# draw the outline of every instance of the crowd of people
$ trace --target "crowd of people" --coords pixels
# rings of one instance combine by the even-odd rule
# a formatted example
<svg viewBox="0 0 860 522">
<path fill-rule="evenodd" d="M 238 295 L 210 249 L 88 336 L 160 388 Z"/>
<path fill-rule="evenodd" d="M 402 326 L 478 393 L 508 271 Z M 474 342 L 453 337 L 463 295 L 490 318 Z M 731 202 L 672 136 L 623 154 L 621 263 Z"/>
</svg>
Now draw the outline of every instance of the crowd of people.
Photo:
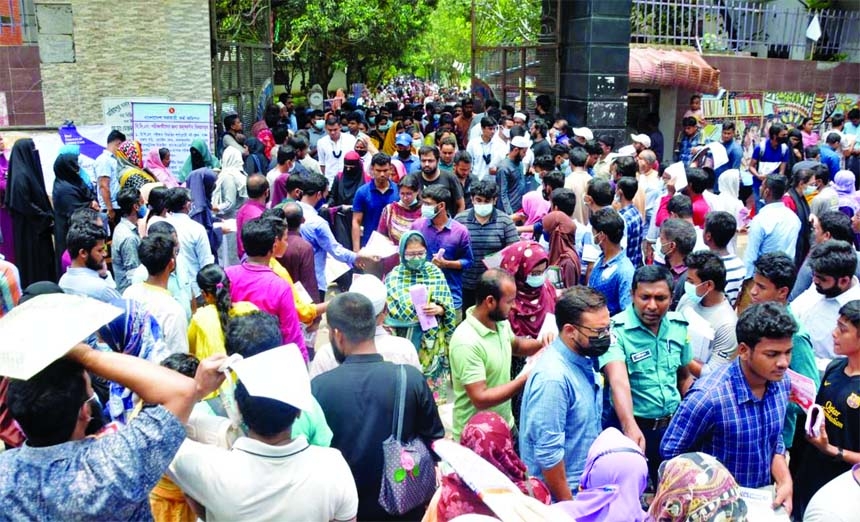
<svg viewBox="0 0 860 522">
<path fill-rule="evenodd" d="M 170 150 L 156 147 L 144 154 L 139 143 L 113 130 L 91 173 L 79 168 L 79 149 L 63 148 L 54 164 L 56 179 L 49 198 L 34 141 L 20 138 L 0 161 L 0 317 L 43 294 L 70 293 L 112 304 L 123 313 L 28 380 L 0 380 L 0 490 L 7 519 L 306 520 L 450 520 L 468 514 L 506 516 L 450 465 L 432 454 L 434 440 L 452 438 L 494 466 L 552 520 L 744 520 L 752 512 L 743 488 L 765 490 L 783 516 L 812 521 L 856 520 L 860 509 L 860 198 L 855 158 L 860 154 L 860 109 L 832 117 L 834 130 L 822 138 L 777 124 L 745 160 L 730 122 L 723 123 L 721 142 L 727 161 L 701 140 L 695 105 L 684 119 L 674 165 L 666 164 L 656 124 L 624 145 L 555 116 L 548 98 L 539 97 L 534 115 L 491 100 L 454 98 L 433 84 L 402 78 L 381 90 L 385 104 L 366 93 L 324 111 L 300 111 L 287 94 L 248 130 L 236 114 L 226 114 L 215 152 L 197 139 L 184 166 L 171 169 Z M 379 242 L 390 243 L 390 255 L 379 255 Z"/>
</svg>

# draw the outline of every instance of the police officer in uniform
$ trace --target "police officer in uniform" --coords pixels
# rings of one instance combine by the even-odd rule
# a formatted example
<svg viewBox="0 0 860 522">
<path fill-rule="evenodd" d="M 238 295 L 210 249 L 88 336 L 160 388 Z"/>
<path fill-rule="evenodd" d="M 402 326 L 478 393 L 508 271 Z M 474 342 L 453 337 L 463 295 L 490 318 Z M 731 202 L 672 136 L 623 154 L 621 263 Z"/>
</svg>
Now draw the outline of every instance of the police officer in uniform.
<svg viewBox="0 0 860 522">
<path fill-rule="evenodd" d="M 673 277 L 663 266 L 645 265 L 636 270 L 632 283 L 632 305 L 612 318 L 611 325 L 612 340 L 608 352 L 599 358 L 599 365 L 606 377 L 607 384 L 611 387 L 612 408 L 605 408 L 610 414 L 607 425 L 618 423 L 625 434 L 643 448 L 648 460 L 649 472 L 653 485 L 657 485 L 657 472 L 661 459 L 659 449 L 663 435 L 684 394 L 692 383 L 692 378 L 687 366 L 693 358 L 688 341 L 687 322 L 680 313 L 668 312 L 672 299 Z"/>
</svg>

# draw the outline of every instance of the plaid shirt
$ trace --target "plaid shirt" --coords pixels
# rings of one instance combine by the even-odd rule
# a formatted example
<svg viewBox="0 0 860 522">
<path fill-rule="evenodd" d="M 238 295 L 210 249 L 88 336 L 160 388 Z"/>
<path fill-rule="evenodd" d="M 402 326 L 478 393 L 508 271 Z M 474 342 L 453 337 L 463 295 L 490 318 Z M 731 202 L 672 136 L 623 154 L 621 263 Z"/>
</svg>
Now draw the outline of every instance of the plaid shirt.
<svg viewBox="0 0 860 522">
<path fill-rule="evenodd" d="M 632 204 L 625 207 L 621 208 L 619 212 L 625 223 L 627 240 L 626 255 L 636 269 L 643 265 L 643 257 L 641 245 L 643 237 L 643 222 L 641 214 L 637 208 Z"/>
<path fill-rule="evenodd" d="M 771 484 L 771 463 L 775 454 L 785 454 L 785 448 L 781 434 L 787 409 L 790 383 L 788 376 L 777 382 L 768 382 L 764 396 L 760 399 L 754 396 L 742 372 L 738 358 L 733 363 L 698 380 L 683 400 L 665 434 L 661 444 L 661 455 L 667 460 L 685 452 L 700 451 L 712 455 L 725 465 L 742 487 L 758 488 Z"/>
<path fill-rule="evenodd" d="M 687 168 L 693 157 L 692 148 L 702 146 L 702 141 L 701 134 L 698 130 L 693 136 L 688 136 L 682 132 L 682 135 L 677 147 L 676 161 L 681 161 Z"/>
</svg>

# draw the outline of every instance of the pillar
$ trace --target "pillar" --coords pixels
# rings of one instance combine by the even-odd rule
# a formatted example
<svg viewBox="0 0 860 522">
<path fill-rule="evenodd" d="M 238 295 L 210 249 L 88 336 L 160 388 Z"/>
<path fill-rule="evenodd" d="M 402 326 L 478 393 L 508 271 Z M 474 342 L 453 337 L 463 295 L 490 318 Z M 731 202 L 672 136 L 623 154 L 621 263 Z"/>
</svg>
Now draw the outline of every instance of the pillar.
<svg viewBox="0 0 860 522">
<path fill-rule="evenodd" d="M 631 0 L 578 0 L 561 2 L 560 78 L 558 109 L 560 114 L 568 120 L 571 126 L 588 126 L 596 135 L 605 134 L 615 135 L 616 144 L 626 144 L 627 95 L 629 83 L 629 53 Z"/>
</svg>

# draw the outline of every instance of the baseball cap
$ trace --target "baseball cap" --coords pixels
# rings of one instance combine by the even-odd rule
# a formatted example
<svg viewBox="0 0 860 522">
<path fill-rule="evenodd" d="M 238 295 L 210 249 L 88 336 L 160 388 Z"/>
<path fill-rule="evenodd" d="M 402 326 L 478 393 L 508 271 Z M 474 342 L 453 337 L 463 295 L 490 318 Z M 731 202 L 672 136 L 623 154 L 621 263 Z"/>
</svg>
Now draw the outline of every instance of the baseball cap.
<svg viewBox="0 0 860 522">
<path fill-rule="evenodd" d="M 589 128 L 585 127 L 580 127 L 578 128 L 573 128 L 573 132 L 575 136 L 581 137 L 587 140 L 592 140 L 594 136 L 592 132 Z"/>
<path fill-rule="evenodd" d="M 412 146 L 412 137 L 407 133 L 402 133 L 397 135 L 395 142 L 395 145 L 406 146 Z"/>
<path fill-rule="evenodd" d="M 645 134 L 631 134 L 631 140 L 635 143 L 640 143 L 647 148 L 651 148 L 651 140 L 649 136 Z"/>
<path fill-rule="evenodd" d="M 635 156 L 636 154 L 636 149 L 631 145 L 627 145 L 623 147 L 621 147 L 618 151 L 618 156 Z"/>
<path fill-rule="evenodd" d="M 374 315 L 378 316 L 384 309 L 386 303 L 387 291 L 384 283 L 375 276 L 370 274 L 363 274 L 355 277 L 348 291 L 361 294 L 367 297 L 373 305 Z"/>
</svg>

